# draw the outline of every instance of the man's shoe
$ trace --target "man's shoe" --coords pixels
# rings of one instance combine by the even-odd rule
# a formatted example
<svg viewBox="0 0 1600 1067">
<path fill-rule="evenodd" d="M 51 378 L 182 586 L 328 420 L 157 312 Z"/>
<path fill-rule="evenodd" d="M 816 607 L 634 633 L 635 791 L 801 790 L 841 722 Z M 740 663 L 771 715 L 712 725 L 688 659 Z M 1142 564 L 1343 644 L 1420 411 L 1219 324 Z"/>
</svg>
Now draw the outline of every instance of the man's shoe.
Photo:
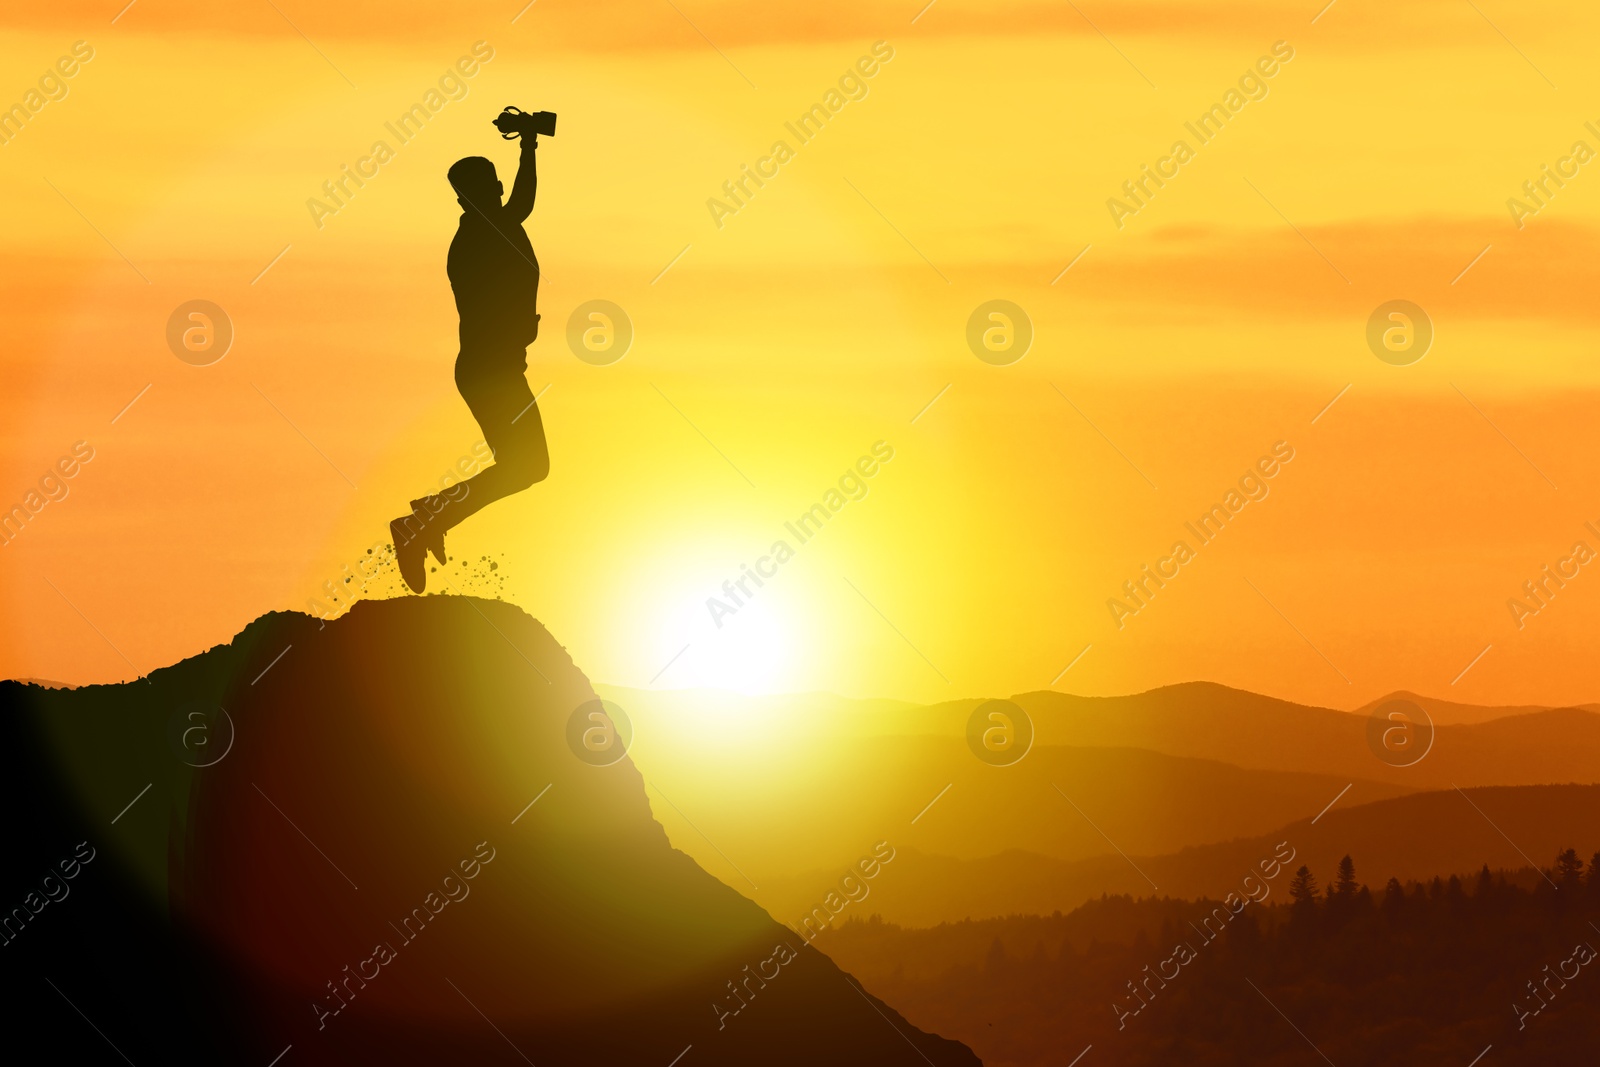
<svg viewBox="0 0 1600 1067">
<path fill-rule="evenodd" d="M 438 515 L 442 508 L 430 507 L 430 498 L 423 498 L 411 502 L 414 514 L 422 517 L 423 528 L 419 538 L 427 552 L 432 554 L 441 567 L 447 563 L 444 544 L 444 527 Z"/>
<path fill-rule="evenodd" d="M 421 594 L 425 590 L 426 548 L 421 537 L 411 537 L 406 529 L 406 522 L 413 517 L 409 514 L 391 521 L 390 527 L 396 560 L 401 576 L 413 593 Z"/>
</svg>

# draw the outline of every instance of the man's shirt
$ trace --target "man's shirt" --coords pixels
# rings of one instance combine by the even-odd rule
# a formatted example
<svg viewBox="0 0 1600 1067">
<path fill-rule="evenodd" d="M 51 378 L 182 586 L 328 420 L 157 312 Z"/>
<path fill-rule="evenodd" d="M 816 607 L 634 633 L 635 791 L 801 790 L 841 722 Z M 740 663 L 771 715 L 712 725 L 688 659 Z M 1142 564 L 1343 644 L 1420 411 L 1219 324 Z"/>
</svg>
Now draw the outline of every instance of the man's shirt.
<svg viewBox="0 0 1600 1067">
<path fill-rule="evenodd" d="M 482 207 L 470 204 L 462 214 L 448 253 L 447 269 L 460 319 L 461 352 L 520 356 L 537 332 L 536 299 L 541 270 L 522 223 L 531 211 L 537 178 L 531 142 L 525 142 L 516 182 L 507 204 Z"/>
</svg>

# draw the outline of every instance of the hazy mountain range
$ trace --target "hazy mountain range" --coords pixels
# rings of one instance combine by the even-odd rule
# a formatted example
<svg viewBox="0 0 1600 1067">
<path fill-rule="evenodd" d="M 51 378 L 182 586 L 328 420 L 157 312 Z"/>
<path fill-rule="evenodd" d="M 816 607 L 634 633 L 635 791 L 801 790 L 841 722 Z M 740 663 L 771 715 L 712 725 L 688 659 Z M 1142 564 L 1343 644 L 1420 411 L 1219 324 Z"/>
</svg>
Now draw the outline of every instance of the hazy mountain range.
<svg viewBox="0 0 1600 1067">
<path fill-rule="evenodd" d="M 965 728 L 979 699 L 924 706 L 823 696 L 744 697 L 734 694 L 602 690 L 630 709 L 639 726 L 635 754 L 650 786 L 654 810 L 678 846 L 787 922 L 794 922 L 834 885 L 865 842 L 886 838 L 902 851 L 901 861 L 849 914 L 873 913 L 912 925 L 1015 912 L 1066 910 L 1103 893 L 1195 895 L 1222 892 L 1276 843 L 1287 840 L 1314 866 L 1328 871 L 1344 852 L 1359 852 L 1369 876 L 1412 878 L 1473 871 L 1483 863 L 1512 867 L 1549 862 L 1553 848 L 1600 845 L 1596 790 L 1572 787 L 1600 782 L 1600 714 L 1592 707 L 1477 707 L 1398 692 L 1353 711 L 1304 706 L 1204 682 L 1122 697 L 1088 698 L 1041 691 L 1014 696 L 1035 726 L 1035 746 L 1019 763 L 1001 768 L 979 761 L 967 747 Z M 1434 724 L 1425 756 L 1410 766 L 1372 742 L 1371 712 L 1392 699 L 1420 705 Z M 703 802 L 697 784 L 708 779 L 738 803 Z M 708 713 L 717 739 L 706 741 Z"/>
</svg>

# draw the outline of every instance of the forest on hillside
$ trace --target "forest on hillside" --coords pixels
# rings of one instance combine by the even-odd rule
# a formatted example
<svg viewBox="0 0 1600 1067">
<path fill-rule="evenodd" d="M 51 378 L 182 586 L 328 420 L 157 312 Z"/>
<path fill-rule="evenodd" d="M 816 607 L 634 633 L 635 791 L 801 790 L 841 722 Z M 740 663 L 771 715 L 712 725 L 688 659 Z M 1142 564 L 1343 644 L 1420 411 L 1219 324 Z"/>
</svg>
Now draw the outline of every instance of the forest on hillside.
<svg viewBox="0 0 1600 1067">
<path fill-rule="evenodd" d="M 817 945 L 913 1021 L 967 1043 L 992 1067 L 1068 1064 L 1087 1049 L 1081 1065 L 1302 1065 L 1327 1062 L 1343 1067 L 1401 1065 L 1534 1063 L 1546 1056 L 1588 1054 L 1600 1033 L 1600 967 L 1593 966 L 1600 941 L 1600 853 L 1588 864 L 1568 848 L 1548 868 L 1502 871 L 1403 884 L 1393 878 L 1375 890 L 1361 883 L 1349 856 L 1323 881 L 1305 866 L 1277 877 L 1277 893 L 1257 903 L 1240 894 L 1218 901 L 1108 896 L 1063 915 L 1020 916 L 907 930 L 874 917 L 850 921 L 818 938 Z"/>
</svg>

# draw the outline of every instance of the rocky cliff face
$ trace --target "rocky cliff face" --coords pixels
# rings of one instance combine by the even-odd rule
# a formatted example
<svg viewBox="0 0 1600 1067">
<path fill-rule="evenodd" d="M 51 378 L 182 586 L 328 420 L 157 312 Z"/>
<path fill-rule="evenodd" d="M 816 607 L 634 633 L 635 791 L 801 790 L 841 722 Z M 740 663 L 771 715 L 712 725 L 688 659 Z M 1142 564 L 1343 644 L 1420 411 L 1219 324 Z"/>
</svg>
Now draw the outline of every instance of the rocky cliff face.
<svg viewBox="0 0 1600 1067">
<path fill-rule="evenodd" d="M 610 737 L 627 728 L 607 717 L 583 675 L 543 626 L 508 604 L 449 596 L 363 603 L 332 624 L 293 614 L 260 618 L 231 643 L 129 685 L 52 691 L 3 685 L 4 792 L 12 820 L 0 907 L 10 909 L 0 959 L 13 1016 L 68 1057 L 121 1053 L 135 1062 L 326 1063 L 706 1063 L 977 1064 L 966 1047 L 919 1031 L 781 924 L 672 848 L 652 814 L 643 778 Z"/>
</svg>

